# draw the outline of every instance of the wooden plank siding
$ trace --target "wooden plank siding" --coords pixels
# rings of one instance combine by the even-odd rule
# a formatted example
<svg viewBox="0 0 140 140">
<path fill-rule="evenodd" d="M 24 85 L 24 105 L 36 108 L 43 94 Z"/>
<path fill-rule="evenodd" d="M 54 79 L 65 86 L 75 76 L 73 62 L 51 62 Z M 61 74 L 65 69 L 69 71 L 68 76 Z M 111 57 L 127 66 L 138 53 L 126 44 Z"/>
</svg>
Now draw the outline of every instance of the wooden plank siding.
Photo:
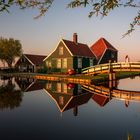
<svg viewBox="0 0 140 140">
<path fill-rule="evenodd" d="M 51 53 L 51 54 L 45 61 L 45 65 L 48 67 L 49 67 L 50 71 L 53 72 L 67 72 L 68 69 L 72 69 L 73 67 L 73 58 L 65 46 L 61 40 L 57 47 L 55 51 Z M 63 58 L 64 59 L 66 58 L 67 60 L 67 68 L 63 68 L 62 65 L 62 63 L 61 64 L 61 68 L 57 68 L 57 60 L 60 59 L 62 60 L 60 61 L 63 62 Z M 61 55 L 59 55 L 59 47 L 63 47 L 63 54 Z M 47 66 L 47 63 L 51 63 L 51 64 L 50 68 L 49 66 Z"/>
<path fill-rule="evenodd" d="M 77 56 L 72 55 L 67 47 L 63 42 L 64 41 L 60 41 L 58 44 L 58 45 L 54 51 L 45 59 L 45 64 L 48 68 L 50 71 L 51 72 L 62 72 L 66 73 L 68 70 L 69 69 L 74 69 L 76 72 L 81 73 L 81 69 L 87 67 L 91 66 L 90 65 L 90 59 L 92 59 L 94 65 L 96 64 L 95 57 L 91 57 Z M 82 60 L 82 65 L 80 69 L 78 66 L 78 58 L 81 58 Z M 63 68 L 63 60 L 66 59 L 67 59 L 67 67 L 65 68 Z M 63 54 L 60 55 L 59 52 L 59 48 L 62 47 L 63 47 Z M 57 67 L 58 63 L 57 65 L 58 61 L 57 63 L 58 60 L 61 61 L 61 68 L 59 68 Z M 48 63 L 51 63 L 51 66 L 48 65 Z"/>
</svg>

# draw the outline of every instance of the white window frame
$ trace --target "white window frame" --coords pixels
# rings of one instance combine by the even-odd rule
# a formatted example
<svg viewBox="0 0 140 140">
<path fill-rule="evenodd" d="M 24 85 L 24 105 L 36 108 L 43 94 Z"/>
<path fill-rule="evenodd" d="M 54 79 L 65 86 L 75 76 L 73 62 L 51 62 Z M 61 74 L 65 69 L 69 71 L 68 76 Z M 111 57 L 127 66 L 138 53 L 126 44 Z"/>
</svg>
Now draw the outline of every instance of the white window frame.
<svg viewBox="0 0 140 140">
<path fill-rule="evenodd" d="M 78 68 L 82 68 L 82 58 L 78 58 Z"/>
<path fill-rule="evenodd" d="M 91 57 L 89 60 L 89 66 L 93 66 L 93 59 Z"/>
</svg>

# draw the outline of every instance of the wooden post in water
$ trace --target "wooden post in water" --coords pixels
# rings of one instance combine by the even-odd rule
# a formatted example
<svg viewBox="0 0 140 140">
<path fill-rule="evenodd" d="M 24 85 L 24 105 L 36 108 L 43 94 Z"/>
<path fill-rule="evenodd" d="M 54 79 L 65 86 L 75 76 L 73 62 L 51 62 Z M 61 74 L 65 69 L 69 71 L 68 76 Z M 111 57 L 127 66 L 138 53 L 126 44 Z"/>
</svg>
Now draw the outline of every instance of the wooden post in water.
<svg viewBox="0 0 140 140">
<path fill-rule="evenodd" d="M 116 81 L 116 73 L 114 72 L 113 71 L 111 64 L 111 60 L 109 60 L 108 73 L 109 71 L 109 88 L 115 87 L 116 85 L 115 83 L 115 86 L 113 81 Z"/>
<path fill-rule="evenodd" d="M 77 116 L 78 114 L 78 106 L 76 106 L 73 108 L 73 112 L 74 116 Z"/>
<path fill-rule="evenodd" d="M 111 100 L 112 89 L 115 87 L 116 87 L 116 73 L 114 72 L 113 71 L 111 64 L 111 60 L 109 60 L 109 65 L 108 69 L 109 75 L 109 99 Z"/>
</svg>

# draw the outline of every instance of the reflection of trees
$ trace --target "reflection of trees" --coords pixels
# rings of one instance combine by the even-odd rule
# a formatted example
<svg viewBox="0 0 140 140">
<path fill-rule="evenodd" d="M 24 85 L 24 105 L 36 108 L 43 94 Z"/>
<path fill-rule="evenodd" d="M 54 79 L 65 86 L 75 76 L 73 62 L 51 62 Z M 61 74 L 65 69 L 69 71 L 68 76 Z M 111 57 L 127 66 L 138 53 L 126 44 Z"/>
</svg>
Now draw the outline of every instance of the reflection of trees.
<svg viewBox="0 0 140 140">
<path fill-rule="evenodd" d="M 0 109 L 8 108 L 12 109 L 16 107 L 20 106 L 20 104 L 22 100 L 22 95 L 23 95 L 21 91 L 19 90 L 15 90 L 15 86 L 16 85 L 12 84 L 11 80 L 9 80 L 7 85 L 3 86 L 5 85 L 0 86 Z"/>
</svg>

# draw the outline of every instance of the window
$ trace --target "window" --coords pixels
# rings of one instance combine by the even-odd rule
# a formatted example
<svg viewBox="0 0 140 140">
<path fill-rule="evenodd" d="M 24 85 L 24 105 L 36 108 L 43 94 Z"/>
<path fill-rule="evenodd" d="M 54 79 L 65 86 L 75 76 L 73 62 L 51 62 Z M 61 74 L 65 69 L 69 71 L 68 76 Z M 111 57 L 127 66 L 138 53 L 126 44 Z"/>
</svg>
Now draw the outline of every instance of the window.
<svg viewBox="0 0 140 140">
<path fill-rule="evenodd" d="M 32 69 L 34 67 L 31 65 L 29 65 L 29 69 Z"/>
<path fill-rule="evenodd" d="M 67 84 L 65 83 L 62 84 L 63 89 L 63 93 L 67 93 Z"/>
<path fill-rule="evenodd" d="M 46 61 L 46 65 L 47 67 L 51 67 L 51 61 Z"/>
<path fill-rule="evenodd" d="M 57 59 L 57 68 L 61 68 L 61 59 Z"/>
<path fill-rule="evenodd" d="M 57 92 L 61 92 L 62 91 L 61 87 L 61 83 L 57 83 Z"/>
<path fill-rule="evenodd" d="M 90 57 L 89 62 L 90 66 L 93 66 L 93 59 L 91 58 Z"/>
<path fill-rule="evenodd" d="M 78 58 L 78 68 L 82 68 L 82 58 Z"/>
<path fill-rule="evenodd" d="M 113 53 L 111 53 L 111 58 L 115 58 L 115 54 Z"/>
<path fill-rule="evenodd" d="M 59 104 L 62 105 L 64 104 L 64 97 L 63 96 L 59 96 Z"/>
<path fill-rule="evenodd" d="M 23 57 L 22 56 L 21 62 L 26 62 L 26 59 Z"/>
<path fill-rule="evenodd" d="M 51 83 L 47 83 L 46 85 L 46 89 L 51 89 L 52 85 Z"/>
<path fill-rule="evenodd" d="M 63 61 L 63 68 L 67 68 L 67 58 L 64 58 Z"/>
<path fill-rule="evenodd" d="M 61 47 L 63 46 L 59 47 L 59 55 L 63 55 L 63 47 Z"/>
<path fill-rule="evenodd" d="M 48 67 L 51 67 L 51 62 L 49 60 L 48 65 Z"/>
</svg>

